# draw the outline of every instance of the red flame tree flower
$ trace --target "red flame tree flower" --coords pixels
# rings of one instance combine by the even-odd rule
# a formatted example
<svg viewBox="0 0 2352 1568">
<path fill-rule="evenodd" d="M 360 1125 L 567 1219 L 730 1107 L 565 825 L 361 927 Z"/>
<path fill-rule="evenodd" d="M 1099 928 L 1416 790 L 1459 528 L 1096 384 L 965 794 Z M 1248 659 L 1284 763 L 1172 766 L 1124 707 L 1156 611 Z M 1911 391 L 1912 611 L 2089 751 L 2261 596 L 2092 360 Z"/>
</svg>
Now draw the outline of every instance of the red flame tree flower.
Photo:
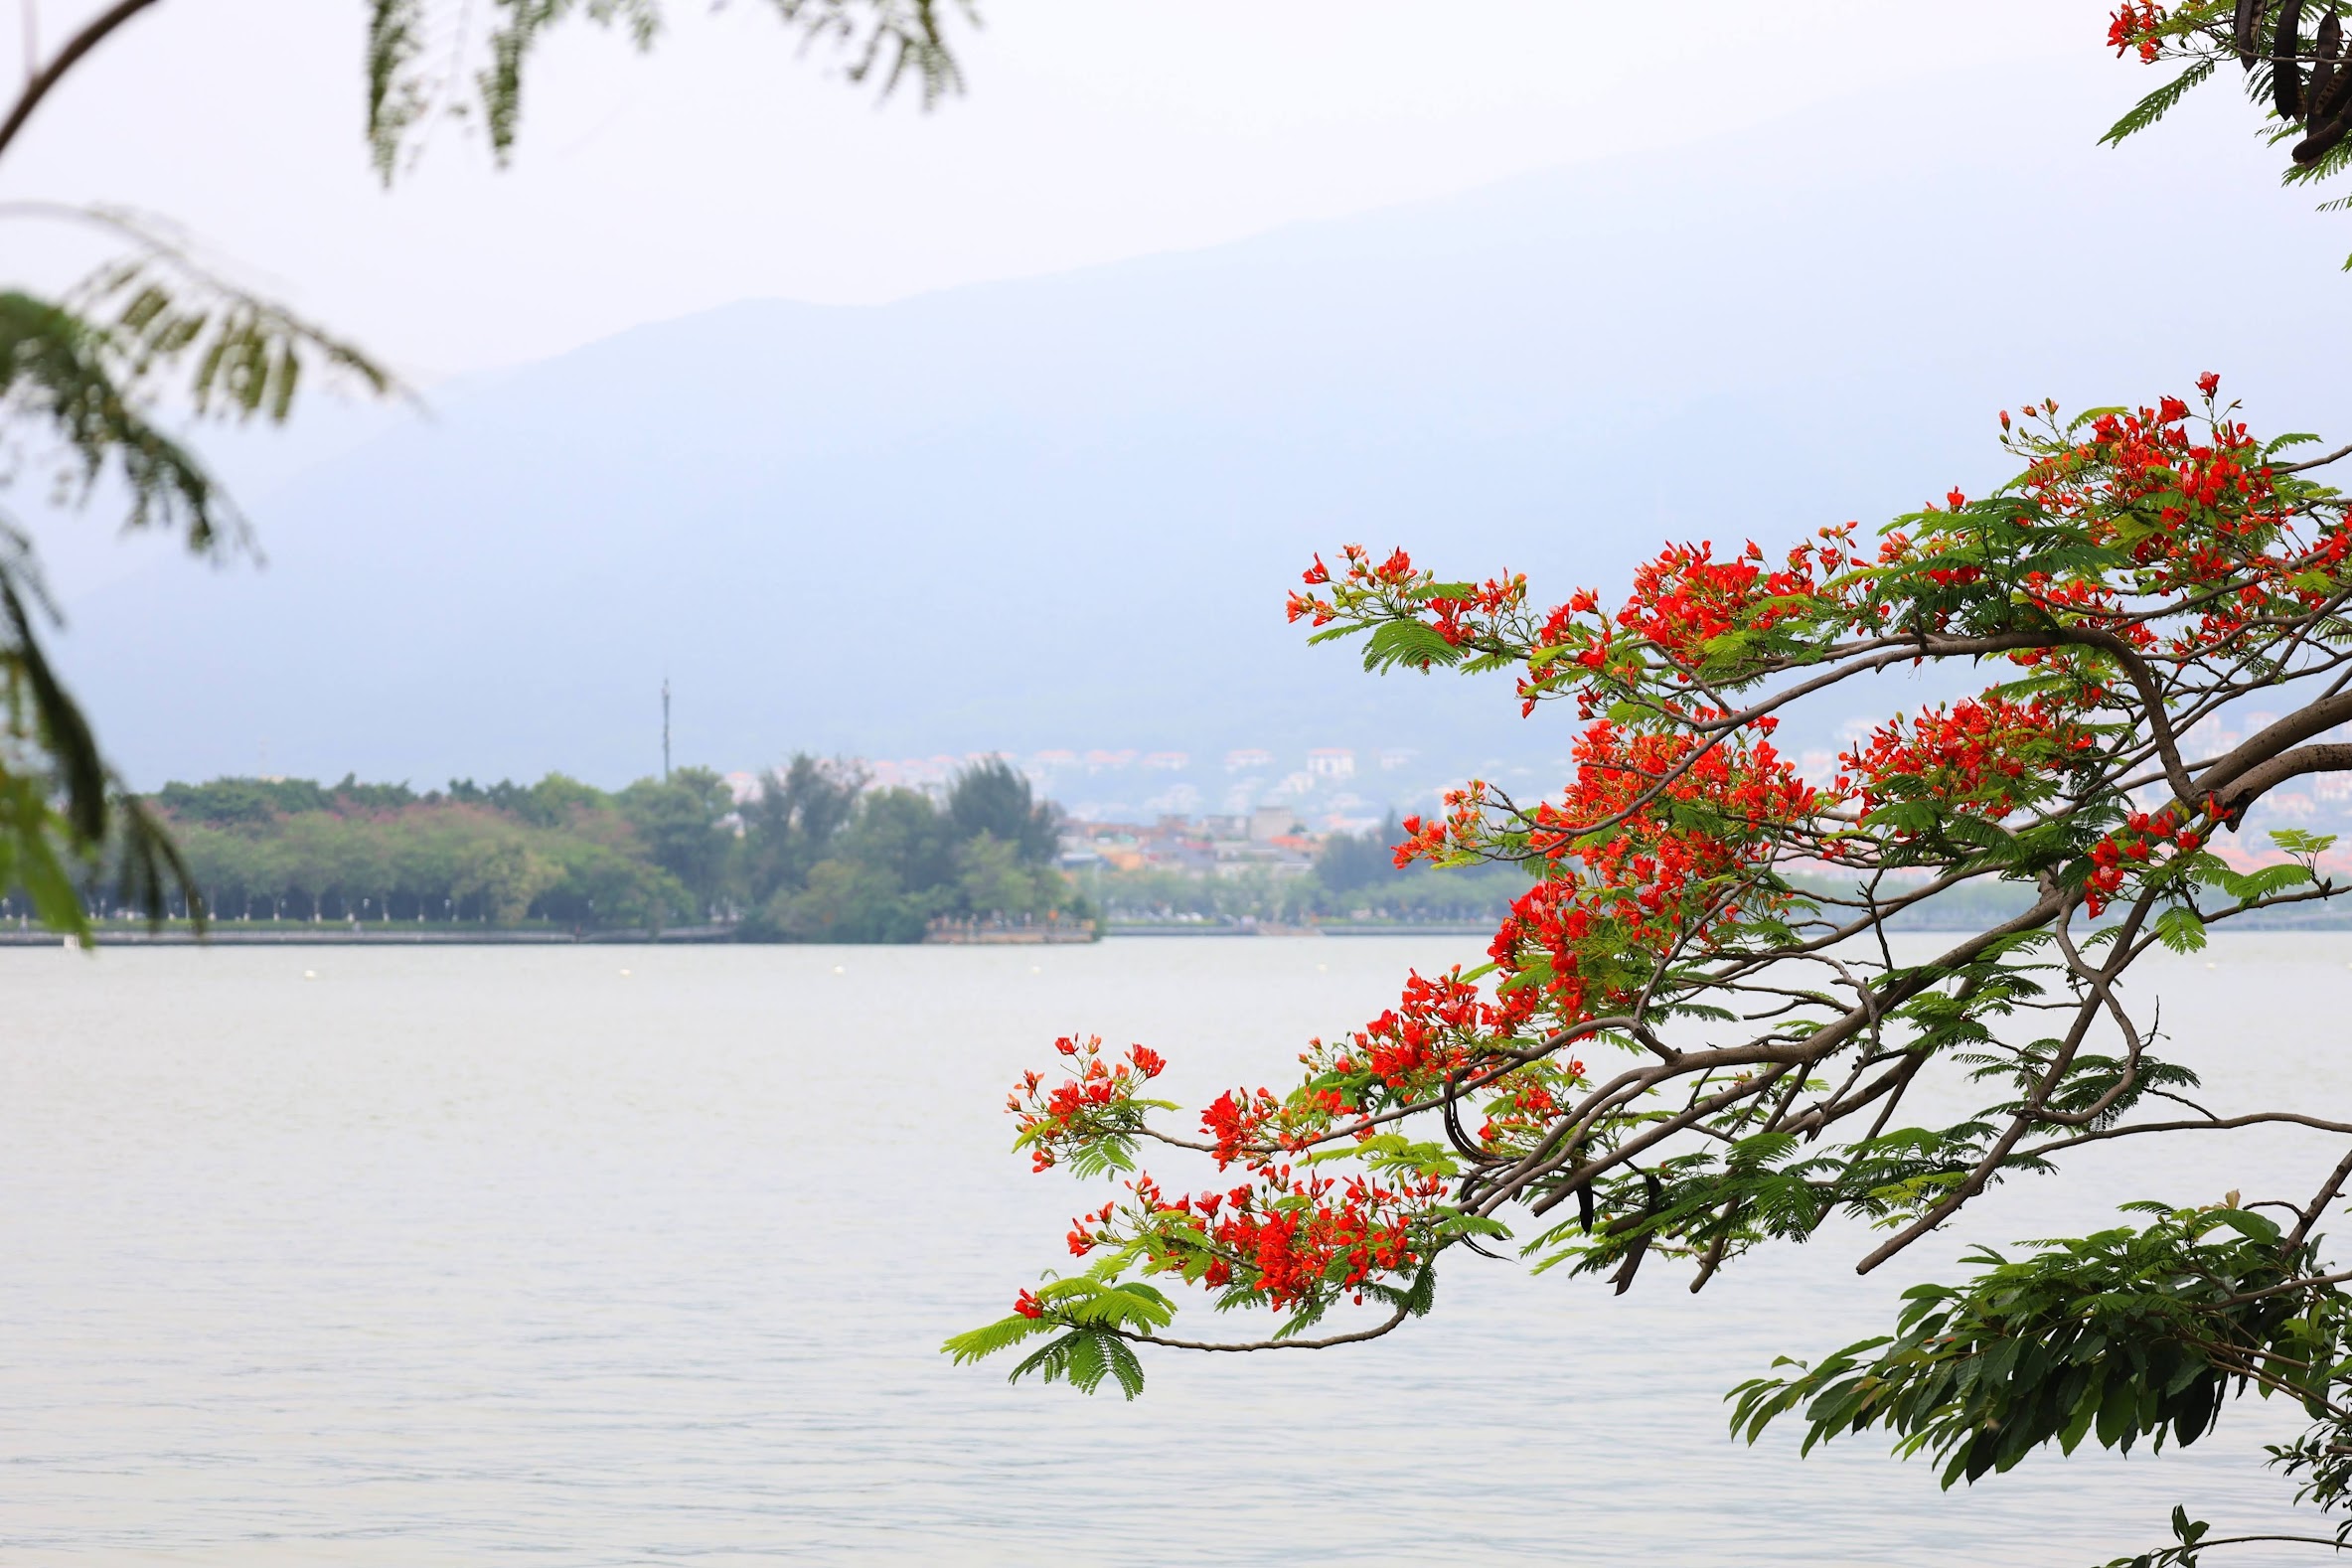
<svg viewBox="0 0 2352 1568">
<path fill-rule="evenodd" d="M 1432 818 L 1407 820 L 1398 862 L 1516 862 L 1533 875 L 1477 969 L 1410 978 L 1392 1009 L 1307 1052 L 1288 1086 L 1230 1089 L 1183 1127 L 1143 1094 L 1162 1058 L 1063 1039 L 1063 1075 L 1029 1074 L 1012 1100 L 1032 1163 L 1114 1183 L 1067 1234 L 1074 1270 L 1020 1295 L 1005 1321 L 948 1341 L 959 1360 L 1024 1346 L 1015 1373 L 1141 1388 L 1139 1345 L 1226 1350 L 1318 1347 L 1387 1333 L 1426 1310 L 1450 1248 L 1515 1249 L 1538 1267 L 1607 1275 L 1619 1293 L 1668 1263 L 1696 1289 L 1751 1249 L 1858 1216 L 1885 1233 L 1857 1264 L 1874 1271 L 2002 1178 L 2049 1172 L 2054 1155 L 2092 1142 L 2292 1123 L 2352 1138 L 2352 1126 L 2299 1107 L 2221 1120 L 2197 1108 L 2121 992 L 2126 970 L 2155 945 L 2193 951 L 2213 925 L 2338 891 L 2317 869 L 2328 840 L 2282 831 L 2267 868 L 2215 853 L 2267 794 L 2299 775 L 2352 769 L 2352 745 L 2322 738 L 2352 719 L 2352 531 L 2344 499 L 2244 424 L 2208 375 L 2197 397 L 2064 418 L 2051 402 L 2000 417 L 2019 475 L 1980 500 L 1955 492 L 1863 540 L 1845 523 L 1779 553 L 1679 544 L 1645 564 L 1615 610 L 1589 589 L 1542 608 L 1515 573 L 1464 583 L 1352 547 L 1310 569 L 1289 610 L 1319 640 L 1360 638 L 1367 668 L 1510 673 L 1523 711 L 1565 703 L 1581 727 L 1563 790 L 1529 803 L 1473 781 Z M 2233 1385 L 2295 1397 L 2318 1425 L 2279 1457 L 2321 1504 L 2343 1501 L 2352 1473 L 2352 1306 L 2318 1256 L 2314 1228 L 2352 1170 L 2350 1154 L 2305 1198 L 2151 1210 L 2137 1222 L 1914 1294 L 1898 1333 L 1736 1391 L 1742 1432 L 1801 1409 L 1816 1439 L 1876 1425 L 1944 1459 L 1947 1482 L 2006 1469 L 2038 1445 L 2198 1438 Z M 1780 722 L 1900 667 L 1974 671 L 1983 689 L 1880 723 L 1809 780 L 1775 745 Z M 1892 921 L 1994 888 L 2016 911 L 1920 960 L 1877 938 Z M 1178 1283 L 1278 1322 L 1258 1336 L 1190 1338 L 1172 1332 Z M 1906 1118 L 1914 1091 L 1930 1081 L 1982 1107 L 1946 1126 Z M 1198 1184 L 1176 1191 L 1135 1164 L 1146 1145 L 1200 1162 Z M 2196 743 L 2247 698 L 2267 714 L 2227 750 Z M 2184 1513 L 2175 1555 L 2202 1549 Z"/>
</svg>

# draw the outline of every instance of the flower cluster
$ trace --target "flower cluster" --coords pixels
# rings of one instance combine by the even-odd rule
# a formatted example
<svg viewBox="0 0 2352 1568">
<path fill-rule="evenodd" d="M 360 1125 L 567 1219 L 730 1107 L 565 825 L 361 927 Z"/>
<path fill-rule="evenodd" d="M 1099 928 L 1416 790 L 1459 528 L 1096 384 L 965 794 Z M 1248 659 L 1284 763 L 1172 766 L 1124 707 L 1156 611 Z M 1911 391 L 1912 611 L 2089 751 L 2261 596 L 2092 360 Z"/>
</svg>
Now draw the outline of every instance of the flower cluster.
<svg viewBox="0 0 2352 1568">
<path fill-rule="evenodd" d="M 1368 617 L 1421 632 L 1430 640 L 1421 650 L 1401 649 L 1396 659 L 1428 670 L 1441 656 L 1450 663 L 1463 654 L 1496 651 L 1525 630 L 1527 583 L 1522 573 L 1505 572 L 1482 582 L 1440 582 L 1428 571 L 1416 569 L 1402 549 L 1377 561 L 1360 546 L 1347 546 L 1336 577 L 1319 555 L 1302 575 L 1307 591 L 1292 591 L 1286 611 L 1292 623 L 1305 619 L 1316 629 Z"/>
<path fill-rule="evenodd" d="M 1226 1091 L 1200 1113 L 1217 1169 L 1239 1168 L 1246 1179 L 1228 1189 L 1168 1198 L 1153 1176 L 1138 1172 L 1125 1181 L 1130 1197 L 1077 1215 L 1065 1240 L 1073 1257 L 1110 1252 L 1154 1272 L 1172 1272 L 1279 1310 L 1310 1306 L 1360 1289 L 1376 1275 L 1409 1272 L 1430 1256 L 1449 1217 L 1444 1170 L 1411 1162 L 1343 1178 L 1298 1168 L 1299 1156 L 1334 1138 L 1361 1146 L 1373 1138 L 1372 1114 L 1484 1088 L 1492 1096 L 1484 1138 L 1493 1144 L 1536 1137 L 1541 1119 L 1582 1082 L 1583 1063 L 1496 1055 L 1499 1047 L 1534 1044 L 1520 1034 L 1538 1005 L 1533 990 L 1506 990 L 1492 997 L 1455 970 L 1434 976 L 1411 975 L 1396 1005 L 1338 1041 L 1315 1041 L 1306 1056 L 1308 1080 L 1284 1097 L 1266 1088 Z M 1060 1041 L 1081 1065 L 1072 1080 L 1049 1092 L 1035 1073 L 1014 1097 L 1024 1140 L 1104 1139 L 1103 1119 L 1117 1105 L 1133 1104 L 1132 1081 L 1157 1073 L 1160 1058 L 1149 1055 L 1149 1071 L 1104 1063 L 1094 1042 Z"/>
<path fill-rule="evenodd" d="M 1307 1093 L 1335 1095 L 1346 1113 L 1422 1103 L 1473 1076 L 1499 1050 L 1519 1046 L 1539 1000 L 1530 991 L 1506 989 L 1490 997 L 1456 969 L 1431 978 L 1411 971 L 1396 1005 L 1337 1041 L 1315 1040 L 1303 1059 L 1311 1070 Z"/>
<path fill-rule="evenodd" d="M 1998 822 L 2023 805 L 2047 799 L 2062 775 L 2058 771 L 2097 746 L 2097 736 L 2070 711 L 2043 695 L 2022 704 L 1994 692 L 1885 722 L 1838 757 L 1837 796 L 1854 800 L 1864 817 L 1889 801 L 1933 800 L 1945 809 Z"/>
<path fill-rule="evenodd" d="M 2205 836 L 2189 825 L 2185 815 L 2169 807 L 2154 814 L 2133 812 L 2120 828 L 2100 840 L 2089 853 L 2090 868 L 2085 876 L 2085 907 L 2095 919 L 2123 886 L 2126 878 L 2157 868 L 2172 855 L 2186 856 L 2200 849 Z"/>
<path fill-rule="evenodd" d="M 1585 1087 L 1585 1066 L 1581 1059 L 1539 1061 L 1506 1076 L 1487 1106 L 1487 1117 L 1478 1134 L 1483 1145 L 1493 1153 L 1522 1153 L 1533 1149 L 1550 1133 L 1558 1117 L 1568 1108 L 1576 1091 Z"/>
<path fill-rule="evenodd" d="M 1409 1176 L 1385 1181 L 1366 1176 L 1335 1177 L 1279 1167 L 1265 1168 L 1257 1180 L 1227 1190 L 1182 1196 L 1156 1209 L 1161 1222 L 1144 1230 L 1146 1265 L 1155 1272 L 1179 1272 L 1211 1288 L 1237 1288 L 1278 1312 L 1339 1292 L 1356 1292 L 1376 1274 L 1407 1272 L 1425 1258 L 1427 1213 L 1447 1189 L 1441 1177 Z"/>
<path fill-rule="evenodd" d="M 1632 594 L 1617 616 L 1618 625 L 1637 634 L 1676 666 L 1694 668 L 1707 662 L 1709 646 L 1733 631 L 1769 631 L 1780 619 L 1803 611 L 1818 587 L 1811 570 L 1813 555 L 1807 549 L 1793 552 L 1785 571 L 1767 572 L 1762 549 L 1750 541 L 1738 558 L 1715 560 L 1711 541 L 1672 547 L 1636 570 Z"/>
<path fill-rule="evenodd" d="M 1346 1125 L 1362 1130 L 1361 1118 L 1380 1110 L 1415 1105 L 1471 1081 L 1497 1060 L 1495 1052 L 1532 1043 L 1524 1036 L 1542 1001 L 1532 988 L 1507 988 L 1491 997 L 1456 969 L 1433 977 L 1411 972 L 1396 1004 L 1360 1027 L 1333 1040 L 1315 1039 L 1301 1058 L 1309 1070 L 1304 1083 L 1284 1097 L 1266 1088 L 1226 1090 L 1200 1114 L 1218 1169 L 1238 1163 L 1257 1166 L 1307 1150 Z"/>
<path fill-rule="evenodd" d="M 1658 956 L 1689 940 L 1729 945 L 1746 924 L 1786 907 L 1788 890 L 1754 875 L 1804 836 L 1817 807 L 1816 794 L 1769 741 L 1745 733 L 1722 737 L 1682 730 L 1637 730 L 1601 719 L 1587 727 L 1575 746 L 1576 773 L 1561 800 L 1541 802 L 1503 835 L 1519 855 L 1543 866 L 1542 877 L 1516 899 L 1488 951 L 1506 981 L 1485 1017 L 1488 1049 L 1509 1037 L 1569 1031 L 1628 1005 L 1651 982 Z M 1461 1042 L 1467 1061 L 1481 1045 L 1474 1034 Z M 1467 840 L 1470 826 L 1449 825 L 1451 841 Z"/>
<path fill-rule="evenodd" d="M 1842 625 L 1852 614 L 1844 596 L 1824 590 L 1829 576 L 1866 563 L 1848 551 L 1854 524 L 1819 530 L 1816 543 L 1789 549 L 1779 570 L 1768 568 L 1762 549 L 1751 541 L 1734 559 L 1717 559 L 1710 541 L 1670 546 L 1638 568 L 1630 596 L 1614 614 L 1604 613 L 1593 590 L 1583 589 L 1550 610 L 1518 653 L 1526 668 L 1517 688 L 1524 715 L 1545 698 L 1573 692 L 1585 719 L 1604 706 L 1603 696 L 1654 677 L 1685 690 L 1702 678 L 1719 679 L 1724 672 L 1709 666 L 1727 660 L 1734 666 L 1790 647 L 1806 631 Z"/>
<path fill-rule="evenodd" d="M 2111 15 L 2107 41 L 2118 56 L 2134 51 L 2142 63 L 2152 63 L 2159 58 L 2160 46 L 2158 31 L 2165 20 L 2165 9 L 2151 0 L 2127 0 Z"/>
<path fill-rule="evenodd" d="M 2246 426 L 2214 407 L 2219 379 L 2209 373 L 2198 382 L 2207 409 L 2194 430 L 2190 405 L 2176 397 L 2095 417 L 2086 440 L 2071 438 L 2058 427 L 2054 404 L 2035 409 L 2048 434 L 2015 433 L 2010 443 L 2032 458 L 2018 490 L 2025 503 L 2013 523 L 2025 540 L 2020 580 L 2025 596 L 2064 624 L 2095 627 L 2141 651 L 2191 658 L 2222 651 L 2267 618 L 2313 609 L 2341 590 L 2341 568 L 2352 547 L 2340 518 L 2305 537 L 2303 510 L 2281 495 L 2276 468 Z"/>
<path fill-rule="evenodd" d="M 1131 1136 L 1141 1125 L 1145 1111 L 1160 1103 L 1138 1099 L 1141 1086 L 1164 1071 L 1166 1058 L 1142 1044 L 1133 1045 L 1124 1060 L 1104 1060 L 1100 1036 L 1062 1036 L 1053 1043 L 1057 1053 L 1069 1060 L 1069 1076 L 1048 1088 L 1044 1074 L 1030 1069 L 1008 1099 L 1008 1109 L 1016 1116 L 1019 1129 L 1017 1146 L 1030 1150 L 1034 1171 L 1050 1169 L 1067 1152 L 1091 1147 L 1105 1137 Z"/>
<path fill-rule="evenodd" d="M 1391 849 L 1395 867 L 1405 869 L 1419 860 L 1440 864 L 1455 857 L 1475 857 L 1489 837 L 1487 826 L 1488 794 L 1484 781 L 1474 780 L 1465 786 L 1447 791 L 1444 797 L 1446 811 L 1442 818 L 1426 819 L 1418 815 L 1407 815 L 1400 825 L 1405 837 Z"/>
<path fill-rule="evenodd" d="M 1246 1179 L 1228 1188 L 1169 1196 L 1150 1175 L 1137 1175 L 1124 1183 L 1129 1196 L 1077 1216 L 1066 1239 L 1070 1254 L 1083 1257 L 1106 1249 L 1154 1274 L 1176 1273 L 1204 1286 L 1233 1293 L 1237 1301 L 1282 1310 L 1322 1304 L 1340 1294 L 1357 1293 L 1376 1275 L 1410 1272 L 1434 1251 L 1433 1221 L 1442 1215 L 1447 1182 L 1435 1174 L 1402 1172 L 1383 1177 L 1366 1175 L 1333 1176 L 1284 1163 L 1252 1162 Z M 1041 1316 L 1043 1307 L 1025 1294 L 1015 1310 L 1024 1317 Z"/>
<path fill-rule="evenodd" d="M 1292 591 L 1286 612 L 1291 623 L 1307 617 L 1316 628 L 1328 624 L 1344 612 L 1373 601 L 1388 600 L 1434 581 L 1430 573 L 1416 570 L 1408 553 L 1400 548 L 1376 564 L 1364 547 L 1350 545 L 1343 549 L 1340 575 L 1334 578 L 1319 553 L 1301 578 L 1308 588 L 1330 587 L 1331 594 Z"/>
<path fill-rule="evenodd" d="M 1263 1086 L 1254 1091 L 1226 1090 L 1200 1114 L 1202 1128 L 1212 1140 L 1212 1154 L 1220 1172 L 1247 1153 L 1289 1141 L 1280 1130 L 1287 1104 Z M 1335 1108 L 1324 1107 L 1327 1113 Z"/>
</svg>

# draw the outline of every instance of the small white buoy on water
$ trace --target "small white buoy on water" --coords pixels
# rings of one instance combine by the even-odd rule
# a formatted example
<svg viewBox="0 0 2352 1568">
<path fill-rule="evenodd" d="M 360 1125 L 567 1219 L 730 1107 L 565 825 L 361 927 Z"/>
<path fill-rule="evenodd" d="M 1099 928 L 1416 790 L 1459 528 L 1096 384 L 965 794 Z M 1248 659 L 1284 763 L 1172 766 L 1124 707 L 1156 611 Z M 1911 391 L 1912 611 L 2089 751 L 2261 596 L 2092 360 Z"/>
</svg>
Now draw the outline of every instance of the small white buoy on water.
<svg viewBox="0 0 2352 1568">
<path fill-rule="evenodd" d="M 318 978 L 316 971 L 306 969 L 303 973 L 303 979 L 306 981 L 312 981 Z"/>
<path fill-rule="evenodd" d="M 627 968 L 622 968 L 617 972 L 620 976 L 625 978 L 631 976 L 631 970 Z"/>
<path fill-rule="evenodd" d="M 833 966 L 832 972 L 838 975 L 845 973 L 845 967 L 841 965 Z"/>
</svg>

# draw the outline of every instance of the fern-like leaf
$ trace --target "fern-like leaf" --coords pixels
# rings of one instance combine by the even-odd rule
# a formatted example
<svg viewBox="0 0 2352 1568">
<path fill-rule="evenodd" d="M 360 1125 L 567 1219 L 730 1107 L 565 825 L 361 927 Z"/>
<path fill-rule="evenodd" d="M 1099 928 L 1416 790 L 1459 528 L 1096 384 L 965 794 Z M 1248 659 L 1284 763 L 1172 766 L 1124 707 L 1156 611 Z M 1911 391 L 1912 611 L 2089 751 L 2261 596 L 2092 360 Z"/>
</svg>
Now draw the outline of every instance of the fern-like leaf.
<svg viewBox="0 0 2352 1568">
<path fill-rule="evenodd" d="M 2159 121 L 2192 89 L 2211 77 L 2215 68 L 2214 60 L 2202 59 L 2194 62 L 2176 78 L 2147 94 L 2108 130 L 2100 139 L 2102 145 L 2117 145 L 2126 138 L 2149 128 Z"/>
</svg>

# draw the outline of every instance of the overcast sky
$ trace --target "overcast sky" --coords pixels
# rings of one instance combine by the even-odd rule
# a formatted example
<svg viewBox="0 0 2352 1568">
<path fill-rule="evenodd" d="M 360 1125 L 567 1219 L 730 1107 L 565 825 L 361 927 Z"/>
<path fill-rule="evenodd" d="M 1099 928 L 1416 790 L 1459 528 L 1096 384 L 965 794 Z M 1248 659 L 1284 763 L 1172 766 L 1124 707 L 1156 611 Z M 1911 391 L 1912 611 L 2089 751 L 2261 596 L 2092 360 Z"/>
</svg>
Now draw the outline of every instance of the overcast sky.
<svg viewBox="0 0 2352 1568">
<path fill-rule="evenodd" d="M 1401 4 L 1391 0 L 983 0 L 982 29 L 955 34 L 970 89 L 926 115 L 911 92 L 881 104 L 822 51 L 803 57 L 766 4 L 672 5 L 667 33 L 650 59 L 590 26 L 559 35 L 531 76 L 519 157 L 503 174 L 461 129 L 440 133 L 416 173 L 389 196 L 374 183 L 360 138 L 361 0 L 169 0 L 116 35 L 46 106 L 0 168 L 0 197 L 117 202 L 172 216 L 220 254 L 422 382 L 548 356 L 627 327 L 752 296 L 855 303 L 1226 240 L 1301 220 L 1343 215 L 1477 186 L 1519 172 L 1706 137 L 1890 80 L 2009 62 L 2046 91 L 2051 68 L 2083 75 L 2087 138 L 2153 77 L 2106 60 L 2102 0 L 1978 0 L 1964 8 L 1857 0 L 1711 0 L 1660 10 L 1588 0 Z M 55 238 L 9 224 L 7 271 L 54 283 L 73 259 Z M 94 0 L 40 0 L 36 29 L 46 49 L 98 7 Z M 0 31 L 0 72 L 21 49 L 14 28 Z"/>
</svg>

